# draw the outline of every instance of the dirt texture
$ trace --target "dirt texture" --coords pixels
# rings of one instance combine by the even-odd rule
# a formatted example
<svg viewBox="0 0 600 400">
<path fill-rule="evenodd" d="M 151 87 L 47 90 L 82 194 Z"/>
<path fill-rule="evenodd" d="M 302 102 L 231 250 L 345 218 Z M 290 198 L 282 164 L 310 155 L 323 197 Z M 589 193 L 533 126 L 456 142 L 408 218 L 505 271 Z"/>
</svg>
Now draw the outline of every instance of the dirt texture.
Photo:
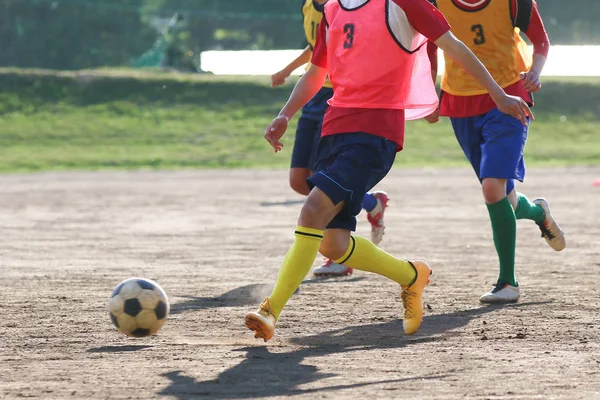
<svg viewBox="0 0 600 400">
<path fill-rule="evenodd" d="M 287 186 L 287 171 L 216 171 L 96 173 L 55 173 L 0 176 L 0 307 L 0 398 L 87 399 L 234 399 L 295 397 L 309 399 L 600 399 L 600 277 L 600 188 L 591 184 L 600 177 L 600 168 L 531 169 L 521 190 L 531 198 L 547 197 L 557 220 L 567 233 L 567 249 L 558 253 L 549 248 L 532 221 L 518 221 L 517 273 L 523 291 L 519 304 L 501 307 L 480 305 L 478 299 L 497 279 L 497 264 L 490 225 L 477 180 L 470 170 L 404 170 L 396 167 L 378 188 L 387 191 L 392 199 L 385 217 L 387 230 L 381 247 L 402 258 L 427 260 L 433 268 L 432 282 L 425 294 L 426 315 L 421 330 L 414 336 L 403 335 L 398 285 L 377 275 L 356 271 L 351 277 L 319 280 L 309 275 L 283 311 L 273 339 L 266 344 L 253 338 L 242 320 L 270 292 L 283 256 L 291 244 L 302 199 Z M 158 336 L 133 340 L 114 331 L 106 307 L 113 286 L 134 275 L 156 280 L 171 298 L 171 315 Z M 369 224 L 361 213 L 357 235 L 369 236 Z"/>
</svg>

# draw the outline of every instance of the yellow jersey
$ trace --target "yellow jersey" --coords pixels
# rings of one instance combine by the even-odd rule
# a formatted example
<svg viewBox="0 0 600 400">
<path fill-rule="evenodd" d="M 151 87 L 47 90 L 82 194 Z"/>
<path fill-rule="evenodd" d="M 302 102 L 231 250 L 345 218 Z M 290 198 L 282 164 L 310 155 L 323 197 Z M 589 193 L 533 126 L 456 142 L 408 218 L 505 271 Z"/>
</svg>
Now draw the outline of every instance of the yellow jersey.
<svg viewBox="0 0 600 400">
<path fill-rule="evenodd" d="M 452 27 L 452 33 L 459 39 L 465 43 L 482 62 L 499 85 L 505 88 L 519 81 L 521 72 L 527 72 L 531 68 L 532 58 L 527 45 L 520 35 L 520 30 L 516 27 L 512 17 L 510 0 L 483 0 L 470 6 L 462 0 L 436 0 L 438 9 L 442 12 Z M 453 95 L 466 96 L 483 94 L 487 93 L 483 86 L 449 57 L 445 57 L 445 70 L 442 78 L 441 87 L 443 91 Z"/>
<path fill-rule="evenodd" d="M 323 17 L 323 5 L 317 8 L 312 0 L 305 0 L 302 7 L 303 25 L 306 39 L 312 51 L 314 47 L 316 40 L 318 29 Z M 324 83 L 324 87 L 332 88 L 332 85 L 328 77 Z M 311 63 L 308 63 L 304 70 L 307 70 Z"/>
</svg>

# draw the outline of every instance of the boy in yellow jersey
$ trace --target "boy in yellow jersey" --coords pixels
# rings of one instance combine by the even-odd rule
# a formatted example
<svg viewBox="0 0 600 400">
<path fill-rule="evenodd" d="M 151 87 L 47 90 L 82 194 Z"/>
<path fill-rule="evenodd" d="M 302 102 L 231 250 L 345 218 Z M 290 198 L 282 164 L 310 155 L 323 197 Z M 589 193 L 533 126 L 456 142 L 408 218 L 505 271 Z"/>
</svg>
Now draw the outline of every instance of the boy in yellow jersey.
<svg viewBox="0 0 600 400">
<path fill-rule="evenodd" d="M 524 181 L 525 167 L 523 153 L 528 133 L 529 120 L 525 126 L 519 120 L 500 112 L 484 88 L 449 57 L 445 57 L 445 69 L 441 84 L 442 89 L 439 114 L 450 117 L 457 140 L 471 163 L 481 183 L 483 195 L 491 221 L 494 241 L 499 260 L 500 270 L 497 283 L 492 290 L 479 298 L 482 303 L 506 303 L 519 301 L 520 289 L 515 273 L 516 219 L 532 219 L 539 227 L 548 244 L 558 252 L 565 247 L 564 233 L 553 218 L 547 200 L 540 198 L 531 201 L 524 195 L 515 191 L 515 180 Z M 498 84 L 509 94 L 520 97 L 532 107 L 533 99 L 531 93 L 541 89 L 540 77 L 549 49 L 549 40 L 534 0 L 431 0 L 445 16 L 452 27 L 452 32 L 472 50 L 490 72 Z M 519 31 L 525 33 L 534 46 L 533 62 Z M 428 119 L 431 123 L 436 121 L 435 115 Z"/>
<path fill-rule="evenodd" d="M 330 80 L 326 79 L 325 83 L 321 89 L 302 109 L 302 113 L 298 121 L 290 169 L 290 186 L 299 194 L 308 195 L 310 191 L 307 180 L 313 173 L 316 152 L 321 133 L 321 128 L 328 101 L 334 94 Z M 327 0 L 303 0 L 302 10 L 304 31 L 308 45 L 298 57 L 280 71 L 271 76 L 271 87 L 283 85 L 292 72 L 303 65 L 308 69 L 319 25 L 323 16 L 323 8 Z M 383 217 L 389 198 L 385 192 L 379 191 L 366 194 L 363 200 L 363 207 L 367 212 L 367 218 L 371 225 L 371 241 L 377 245 L 382 239 L 385 229 Z M 327 258 L 324 264 L 314 270 L 314 276 L 342 276 L 352 274 L 353 269 L 333 262 Z"/>
</svg>

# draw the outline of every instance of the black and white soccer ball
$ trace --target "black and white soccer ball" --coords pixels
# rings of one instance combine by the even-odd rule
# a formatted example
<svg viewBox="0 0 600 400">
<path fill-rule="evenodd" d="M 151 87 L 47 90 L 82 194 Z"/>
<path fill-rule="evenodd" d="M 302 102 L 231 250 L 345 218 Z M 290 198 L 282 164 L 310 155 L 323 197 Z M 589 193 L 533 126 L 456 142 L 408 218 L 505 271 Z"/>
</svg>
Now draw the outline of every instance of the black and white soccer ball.
<svg viewBox="0 0 600 400">
<path fill-rule="evenodd" d="M 117 285 L 113 291 L 109 303 L 109 311 L 111 320 L 118 331 L 128 336 L 137 337 L 144 337 L 153 335 L 160 330 L 166 321 L 170 308 L 167 296 L 163 289 L 155 282 L 151 280 L 140 278 L 132 278 L 124 281 Z"/>
</svg>

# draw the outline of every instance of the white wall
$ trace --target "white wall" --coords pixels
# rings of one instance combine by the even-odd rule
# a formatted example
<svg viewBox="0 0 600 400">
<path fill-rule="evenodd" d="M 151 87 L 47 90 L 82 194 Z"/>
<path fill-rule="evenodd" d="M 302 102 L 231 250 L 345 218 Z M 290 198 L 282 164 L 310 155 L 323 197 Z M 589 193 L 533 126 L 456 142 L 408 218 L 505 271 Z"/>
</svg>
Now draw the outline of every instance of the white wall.
<svg viewBox="0 0 600 400">
<path fill-rule="evenodd" d="M 279 50 L 277 51 L 206 51 L 201 54 L 201 67 L 204 71 L 208 71 L 218 75 L 269 75 L 279 70 L 301 53 L 301 50 Z M 600 46 L 552 46 L 543 75 L 550 76 L 600 76 Z M 440 74 L 443 70 L 443 59 L 440 53 Z M 304 69 L 300 68 L 294 72 L 298 76 Z"/>
</svg>

